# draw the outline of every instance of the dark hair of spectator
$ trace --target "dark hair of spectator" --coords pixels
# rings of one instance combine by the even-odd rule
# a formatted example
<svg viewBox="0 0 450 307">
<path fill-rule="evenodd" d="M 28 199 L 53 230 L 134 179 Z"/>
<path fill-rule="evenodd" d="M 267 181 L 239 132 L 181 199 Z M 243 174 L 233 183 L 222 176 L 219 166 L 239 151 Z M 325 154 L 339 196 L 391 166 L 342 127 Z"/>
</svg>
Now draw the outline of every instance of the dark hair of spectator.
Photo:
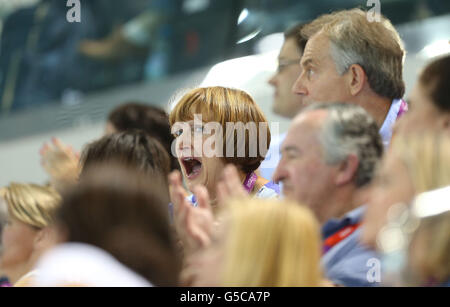
<svg viewBox="0 0 450 307">
<path fill-rule="evenodd" d="M 164 180 L 152 177 L 119 164 L 108 163 L 89 170 L 74 189 L 63 196 L 63 202 L 57 216 L 57 223 L 66 235 L 67 241 L 89 244 L 100 248 L 112 255 L 120 262 L 148 280 L 155 286 L 177 286 L 181 264 L 179 255 L 177 251 L 170 226 L 167 207 L 169 202 L 168 186 Z"/>
<path fill-rule="evenodd" d="M 118 132 L 137 129 L 145 132 L 152 137 L 156 138 L 161 143 L 168 153 L 171 159 L 171 170 L 179 169 L 179 165 L 177 159 L 171 155 L 171 145 L 174 139 L 170 129 L 168 114 L 163 110 L 157 107 L 141 103 L 130 102 L 132 103 L 123 104 L 111 111 L 108 117 L 108 123 L 109 121 Z"/>
<path fill-rule="evenodd" d="M 160 175 L 167 177 L 170 171 L 170 159 L 168 154 L 159 141 L 149 136 L 144 132 L 140 130 L 131 130 L 107 135 L 98 140 L 91 143 L 86 146 L 82 153 L 80 162 L 82 167 L 81 177 L 84 175 L 85 170 L 100 163 L 106 163 L 109 161 L 115 161 L 150 175 Z"/>
<path fill-rule="evenodd" d="M 438 109 L 442 111 L 449 112 L 450 110 L 449 87 L 450 89 L 450 55 L 437 59 L 426 67 L 422 73 L 419 79 L 420 83 L 427 92 L 427 94 Z"/>
<path fill-rule="evenodd" d="M 293 38 L 297 44 L 297 48 L 298 47 L 300 52 L 303 53 L 307 42 L 307 38 L 300 33 L 302 29 L 305 25 L 303 22 L 292 27 L 287 29 L 284 33 L 285 40 Z"/>
</svg>

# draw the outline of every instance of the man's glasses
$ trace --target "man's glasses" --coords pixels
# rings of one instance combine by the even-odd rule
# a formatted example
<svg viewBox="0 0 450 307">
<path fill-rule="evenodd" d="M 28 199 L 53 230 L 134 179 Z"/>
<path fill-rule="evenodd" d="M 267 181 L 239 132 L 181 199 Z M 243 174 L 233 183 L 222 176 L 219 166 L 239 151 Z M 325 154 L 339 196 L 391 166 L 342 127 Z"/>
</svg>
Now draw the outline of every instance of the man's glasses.
<svg viewBox="0 0 450 307">
<path fill-rule="evenodd" d="M 287 67 L 294 64 L 298 64 L 299 66 L 300 60 L 301 59 L 293 59 L 289 60 L 279 60 L 278 63 L 277 72 L 279 73 L 281 72 Z"/>
</svg>

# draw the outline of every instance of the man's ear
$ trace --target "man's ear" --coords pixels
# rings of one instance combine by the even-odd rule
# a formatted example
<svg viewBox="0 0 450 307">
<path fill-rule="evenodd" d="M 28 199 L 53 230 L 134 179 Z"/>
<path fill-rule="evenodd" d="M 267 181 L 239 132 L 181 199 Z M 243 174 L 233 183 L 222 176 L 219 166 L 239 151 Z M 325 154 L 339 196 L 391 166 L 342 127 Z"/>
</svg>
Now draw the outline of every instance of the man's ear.
<svg viewBox="0 0 450 307">
<path fill-rule="evenodd" d="M 337 176 L 335 180 L 335 184 L 338 186 L 341 186 L 349 183 L 353 181 L 354 181 L 359 165 L 359 161 L 358 157 L 354 154 L 350 154 L 345 160 L 340 163 Z"/>
<path fill-rule="evenodd" d="M 362 91 L 366 83 L 366 74 L 363 68 L 358 64 L 354 64 L 352 65 L 351 65 L 348 71 L 349 75 L 349 81 L 348 79 L 349 89 L 352 96 L 355 96 Z"/>
</svg>

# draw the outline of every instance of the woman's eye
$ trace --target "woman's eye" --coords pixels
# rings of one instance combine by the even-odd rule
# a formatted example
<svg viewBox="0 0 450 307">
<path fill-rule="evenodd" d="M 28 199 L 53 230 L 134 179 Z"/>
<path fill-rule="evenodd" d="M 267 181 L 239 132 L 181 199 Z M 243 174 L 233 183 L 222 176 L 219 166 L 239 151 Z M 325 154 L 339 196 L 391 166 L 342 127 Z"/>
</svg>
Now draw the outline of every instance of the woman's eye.
<svg viewBox="0 0 450 307">
<path fill-rule="evenodd" d="M 184 132 L 182 131 L 184 130 L 180 129 L 178 130 L 173 134 L 175 138 L 179 137 Z"/>
<path fill-rule="evenodd" d="M 308 78 L 312 78 L 311 77 L 314 73 L 314 71 L 310 68 L 308 68 L 307 71 Z"/>
</svg>

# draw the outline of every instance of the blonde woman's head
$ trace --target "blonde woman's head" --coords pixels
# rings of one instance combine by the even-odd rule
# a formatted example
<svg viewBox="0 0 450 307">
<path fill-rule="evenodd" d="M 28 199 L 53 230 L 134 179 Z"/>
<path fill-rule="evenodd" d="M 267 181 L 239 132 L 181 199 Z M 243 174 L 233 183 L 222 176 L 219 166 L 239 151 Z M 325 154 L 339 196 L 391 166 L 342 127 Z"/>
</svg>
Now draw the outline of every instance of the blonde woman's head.
<svg viewBox="0 0 450 307">
<path fill-rule="evenodd" d="M 319 286 L 321 281 L 320 260 L 320 243 L 319 226 L 312 213 L 307 208 L 294 203 L 271 200 L 255 200 L 249 200 L 232 202 L 221 215 L 222 221 L 209 249 L 204 253 L 209 255 L 203 258 L 203 273 L 200 273 L 204 285 L 265 287 L 274 286 Z M 211 276 L 217 276 L 216 283 L 212 282 Z"/>
<path fill-rule="evenodd" d="M 9 278 L 12 283 L 16 282 L 33 268 L 33 266 L 39 256 L 49 245 L 48 227 L 52 224 L 55 212 L 59 205 L 61 200 L 59 194 L 52 189 L 47 187 L 37 185 L 12 183 L 7 187 L 0 189 L 0 197 L 7 207 L 7 221 L 2 233 L 2 250 L 0 260 L 0 265 L 2 270 Z"/>
<path fill-rule="evenodd" d="M 450 185 L 450 141 L 449 137 L 445 135 L 429 134 L 412 134 L 395 137 L 387 154 L 385 157 L 373 183 L 368 208 L 364 222 L 365 226 L 363 229 L 363 241 L 369 245 L 375 246 L 375 239 L 378 232 L 385 223 L 386 219 L 386 213 L 391 206 L 397 203 L 409 203 L 417 194 Z"/>
<path fill-rule="evenodd" d="M 57 192 L 53 188 L 32 184 L 28 184 L 12 183 L 8 186 L 0 190 L 0 197 L 3 198 L 7 205 L 9 215 L 14 218 L 30 226 L 41 229 L 52 223 L 55 211 L 59 205 L 61 198 Z"/>
<path fill-rule="evenodd" d="M 409 256 L 407 273 L 406 283 L 413 286 L 423 285 L 428 282 L 433 282 L 437 284 L 449 281 L 450 277 L 450 263 L 449 259 L 450 251 L 450 211 L 437 215 L 428 217 L 421 220 L 420 225 L 413 237 L 409 249 Z"/>
</svg>

